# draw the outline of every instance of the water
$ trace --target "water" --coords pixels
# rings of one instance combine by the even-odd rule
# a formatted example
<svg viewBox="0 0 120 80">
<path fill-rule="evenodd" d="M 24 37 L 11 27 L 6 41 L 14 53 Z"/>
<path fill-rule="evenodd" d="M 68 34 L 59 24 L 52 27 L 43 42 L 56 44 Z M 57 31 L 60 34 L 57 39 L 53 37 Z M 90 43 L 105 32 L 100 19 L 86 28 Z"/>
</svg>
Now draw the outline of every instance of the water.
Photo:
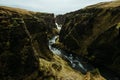
<svg viewBox="0 0 120 80">
<path fill-rule="evenodd" d="M 51 46 L 51 45 L 55 43 L 57 38 L 60 36 L 57 35 L 55 36 L 51 39 L 49 41 L 49 48 L 54 54 L 61 55 L 61 50 L 55 48 Z M 59 31 L 61 30 L 62 25 L 57 25 L 59 24 L 55 23 L 56 26 Z"/>
<path fill-rule="evenodd" d="M 53 53 L 63 57 L 66 61 L 67 59 L 67 61 L 72 68 L 77 70 L 83 73 L 84 74 L 86 74 L 86 72 L 94 70 L 95 68 L 93 65 L 88 62 L 84 61 L 86 60 L 84 59 L 83 58 L 76 55 L 74 55 L 70 52 L 69 52 L 55 48 L 50 45 L 54 44 L 56 41 L 56 39 L 60 36 L 56 35 L 58 36 L 55 36 L 51 39 L 49 41 L 49 48 Z M 100 69 L 99 70 L 102 76 L 106 78 L 108 80 L 120 80 L 120 78 L 114 74 L 115 73 L 102 66 L 98 68 Z M 60 30 L 61 29 L 61 25 L 59 25 L 56 23 L 57 28 Z"/>
<path fill-rule="evenodd" d="M 50 40 L 49 41 L 49 49 L 55 54 L 56 54 L 60 56 L 62 56 L 68 61 L 72 68 L 79 70 L 83 73 L 86 73 L 87 71 L 87 70 L 80 61 L 81 60 L 77 57 L 75 57 L 71 54 L 67 54 L 65 51 L 52 47 L 51 45 L 55 43 L 55 41 L 58 37 L 59 36 L 55 36 Z"/>
<path fill-rule="evenodd" d="M 56 26 L 59 31 L 61 30 L 62 25 L 57 25 L 59 24 L 55 23 Z"/>
<path fill-rule="evenodd" d="M 52 43 L 53 45 L 56 41 L 56 39 L 60 36 L 56 35 L 58 36 L 55 36 L 51 39 L 49 41 L 49 48 L 53 53 L 63 57 L 68 61 L 72 68 L 77 69 L 75 70 L 80 70 L 81 72 L 85 74 L 88 70 L 84 67 L 86 66 L 83 66 L 82 62 L 81 64 L 81 59 L 79 58 L 80 57 L 74 56 L 70 53 L 68 53 L 62 50 L 52 47 Z M 58 29 L 60 30 L 62 25 L 57 25 L 59 24 L 55 23 Z"/>
<path fill-rule="evenodd" d="M 49 40 L 49 48 L 54 54 L 61 55 L 61 51 L 60 50 L 53 47 L 52 48 L 52 44 L 54 44 L 56 40 L 58 37 L 59 36 L 54 36 L 53 38 Z"/>
</svg>

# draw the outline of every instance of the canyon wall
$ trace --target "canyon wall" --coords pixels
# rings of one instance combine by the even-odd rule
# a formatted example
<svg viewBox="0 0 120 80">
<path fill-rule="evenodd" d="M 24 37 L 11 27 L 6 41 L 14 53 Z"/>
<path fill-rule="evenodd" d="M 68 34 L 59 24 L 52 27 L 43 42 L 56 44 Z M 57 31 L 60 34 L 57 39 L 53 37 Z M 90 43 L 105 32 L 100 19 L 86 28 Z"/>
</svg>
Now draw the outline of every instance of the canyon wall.
<svg viewBox="0 0 120 80">
<path fill-rule="evenodd" d="M 52 30 L 54 28 L 56 28 L 55 24 L 54 15 L 52 14 L 43 13 L 27 11 L 22 9 L 13 8 L 5 7 L 1 6 L 0 9 L 0 80 L 22 80 L 31 76 L 33 76 L 33 78 L 27 80 L 32 80 L 38 76 L 40 74 L 39 71 L 39 58 L 42 58 L 47 60 L 51 60 L 53 55 L 51 51 L 49 50 L 48 45 L 48 35 L 53 35 Z M 38 72 L 39 74 L 37 74 Z M 38 75 L 35 75 L 36 74 Z"/>
<path fill-rule="evenodd" d="M 71 80 L 69 79 L 76 80 L 84 80 L 87 78 L 94 80 L 95 80 L 98 78 L 102 79 L 100 80 L 106 80 L 99 74 L 100 73 L 96 71 L 96 73 L 92 74 L 89 72 L 85 75 L 84 75 L 80 72 L 76 71 L 69 66 L 67 62 L 60 57 L 54 54 L 49 50 L 48 43 L 49 38 L 54 37 L 52 36 L 57 34 L 56 29 L 54 15 L 52 14 L 36 12 L 28 11 L 23 9 L 13 8 L 2 6 L 0 6 L 0 80 L 68 80 L 66 79 Z"/>
<path fill-rule="evenodd" d="M 59 15 L 63 17 L 64 17 L 65 21 L 60 23 L 64 23 L 60 32 L 60 36 L 59 40 L 62 45 L 64 46 L 65 50 L 67 50 L 71 52 L 73 52 L 73 54 L 75 54 L 88 58 L 88 59 L 96 64 L 103 65 L 108 68 L 120 74 L 120 49 L 120 28 L 119 30 L 120 24 L 120 1 L 115 1 L 111 2 L 105 2 L 89 6 L 74 12 L 68 13 L 64 15 Z"/>
</svg>

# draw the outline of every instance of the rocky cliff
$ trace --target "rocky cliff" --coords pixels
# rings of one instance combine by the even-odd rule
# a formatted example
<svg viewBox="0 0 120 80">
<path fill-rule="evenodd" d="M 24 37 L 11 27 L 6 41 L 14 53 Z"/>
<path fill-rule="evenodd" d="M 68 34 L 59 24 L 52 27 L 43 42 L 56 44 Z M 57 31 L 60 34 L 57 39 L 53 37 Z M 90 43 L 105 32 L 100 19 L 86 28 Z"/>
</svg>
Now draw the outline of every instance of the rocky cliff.
<svg viewBox="0 0 120 80">
<path fill-rule="evenodd" d="M 59 25 L 63 25 L 65 21 L 66 15 L 57 15 L 56 17 L 56 21 L 58 24 Z"/>
<path fill-rule="evenodd" d="M 56 29 L 55 24 L 54 15 L 45 13 L 35 12 L 25 10 L 16 8 L 5 7 L 1 6 L 0 9 L 0 80 L 68 80 L 66 79 L 71 80 L 69 79 L 76 80 L 83 80 L 90 79 L 94 80 L 98 79 L 105 80 L 99 73 L 100 72 L 94 72 L 96 73 L 92 74 L 89 72 L 85 75 L 81 74 L 80 72 L 76 71 L 69 66 L 67 62 L 58 56 L 54 54 L 49 50 L 48 45 L 48 38 L 56 34 L 54 30 Z"/>
<path fill-rule="evenodd" d="M 5 7 L 0 7 L 0 78 L 1 76 L 0 80 L 22 80 L 31 75 L 38 72 L 39 66 L 39 57 L 46 58 L 44 59 L 51 60 L 52 54 L 49 49 L 48 46 L 48 39 L 47 34 L 52 34 L 52 28 L 55 28 L 54 21 L 54 15 L 52 14 L 37 13 L 24 10 L 20 9 Z"/>
<path fill-rule="evenodd" d="M 103 65 L 116 72 L 119 74 L 120 70 L 120 37 L 120 28 L 119 30 L 120 24 L 120 1 L 116 1 L 112 2 L 109 2 L 101 3 L 94 5 L 89 6 L 82 9 L 74 12 L 68 13 L 62 16 L 65 18 L 65 21 L 60 32 L 60 36 L 59 41 L 63 44 L 65 49 L 74 53 L 74 54 L 81 55 L 88 58 L 91 62 L 92 61 L 97 64 Z"/>
</svg>

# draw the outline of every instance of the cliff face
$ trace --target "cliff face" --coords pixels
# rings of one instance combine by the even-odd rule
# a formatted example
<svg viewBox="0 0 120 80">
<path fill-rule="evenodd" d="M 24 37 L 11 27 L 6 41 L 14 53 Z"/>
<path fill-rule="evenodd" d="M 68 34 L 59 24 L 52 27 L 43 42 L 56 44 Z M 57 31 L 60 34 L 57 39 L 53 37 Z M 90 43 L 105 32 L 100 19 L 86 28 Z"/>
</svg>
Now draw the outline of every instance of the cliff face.
<svg viewBox="0 0 120 80">
<path fill-rule="evenodd" d="M 118 1 L 119 2 L 114 2 L 100 3 L 95 5 L 89 6 L 85 8 L 74 12 L 68 13 L 62 16 L 65 16 L 65 22 L 61 30 L 60 35 L 60 42 L 63 43 L 64 47 L 68 49 L 66 50 L 72 51 L 73 53 L 87 57 L 91 60 L 98 64 L 102 64 L 119 73 L 120 72 L 120 68 L 119 62 L 120 64 L 120 57 L 119 59 L 120 53 L 120 49 L 119 51 L 120 45 L 120 32 L 119 28 L 120 18 L 120 2 Z"/>
<path fill-rule="evenodd" d="M 99 74 L 99 72 L 92 74 L 88 72 L 86 75 L 81 74 L 81 73 L 74 70 L 68 65 L 66 61 L 63 60 L 63 59 L 56 55 L 51 52 L 48 47 L 48 38 L 54 35 L 54 31 L 52 31 L 55 27 L 54 16 L 53 14 L 39 13 L 24 10 L 15 8 L 4 7 L 0 7 L 0 80 L 62 80 L 66 79 L 71 80 L 69 79 L 75 80 L 73 79 L 79 80 L 83 80 L 87 78 L 94 80 L 95 80 L 98 78 L 102 80 L 106 80 Z"/>
<path fill-rule="evenodd" d="M 41 57 L 47 60 L 51 60 L 52 56 L 52 52 L 49 50 L 48 45 L 48 41 L 47 34 L 52 34 L 50 31 L 55 27 L 54 22 L 54 15 L 52 14 L 47 14 L 30 12 L 25 10 L 18 9 L 6 7 L 0 7 L 0 80 L 22 80 L 29 76 L 33 75 L 33 78 L 27 80 L 33 80 L 37 75 L 34 76 L 35 73 L 39 73 L 39 58 L 41 58 Z M 49 26 L 49 30 L 48 28 Z"/>
<path fill-rule="evenodd" d="M 66 16 L 64 15 L 57 15 L 56 17 L 56 21 L 58 24 L 59 25 L 63 25 L 65 21 Z"/>
</svg>

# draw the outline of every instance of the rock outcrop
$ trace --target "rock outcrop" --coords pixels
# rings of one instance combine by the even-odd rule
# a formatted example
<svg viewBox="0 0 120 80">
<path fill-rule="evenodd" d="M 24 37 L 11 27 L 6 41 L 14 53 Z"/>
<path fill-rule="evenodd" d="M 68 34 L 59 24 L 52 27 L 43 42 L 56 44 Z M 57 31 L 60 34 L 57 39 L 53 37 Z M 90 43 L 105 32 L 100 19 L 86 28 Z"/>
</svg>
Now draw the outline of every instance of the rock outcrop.
<svg viewBox="0 0 120 80">
<path fill-rule="evenodd" d="M 59 25 L 63 25 L 65 21 L 66 16 L 64 15 L 57 15 L 56 17 L 56 21 L 58 24 Z"/>
<path fill-rule="evenodd" d="M 104 65 L 110 69 L 118 73 L 119 75 L 120 69 L 120 49 L 120 28 L 119 30 L 120 24 L 120 1 L 114 1 L 112 2 L 100 3 L 95 5 L 89 6 L 80 10 L 63 15 L 65 19 L 65 21 L 60 32 L 60 36 L 59 40 L 64 46 L 67 50 L 73 52 L 74 54 L 81 55 L 88 58 L 90 60 L 97 64 Z"/>
<path fill-rule="evenodd" d="M 39 73 L 39 58 L 43 58 L 47 60 L 51 60 L 53 55 L 51 51 L 49 50 L 48 45 L 48 39 L 47 35 L 52 34 L 52 28 L 55 28 L 54 16 L 53 14 L 37 13 L 15 8 L 3 7 L 1 5 L 0 10 L 0 80 L 22 80 L 32 76 L 31 79 L 27 79 L 27 80 L 31 80 L 36 79 L 39 74 L 36 73 Z"/>
<path fill-rule="evenodd" d="M 86 75 L 81 74 L 80 72 L 76 71 L 69 66 L 68 63 L 58 56 L 54 54 L 49 50 L 48 45 L 48 37 L 52 37 L 50 36 L 54 35 L 54 30 L 52 33 L 52 29 L 53 31 L 55 27 L 54 15 L 52 14 L 41 13 L 28 11 L 20 9 L 14 8 L 5 7 L 1 6 L 0 9 L 0 80 L 68 80 L 83 80 L 90 79 L 95 80 L 98 78 L 102 80 L 106 80 L 103 77 L 96 72 L 96 74 L 93 74 L 89 73 Z"/>
</svg>

